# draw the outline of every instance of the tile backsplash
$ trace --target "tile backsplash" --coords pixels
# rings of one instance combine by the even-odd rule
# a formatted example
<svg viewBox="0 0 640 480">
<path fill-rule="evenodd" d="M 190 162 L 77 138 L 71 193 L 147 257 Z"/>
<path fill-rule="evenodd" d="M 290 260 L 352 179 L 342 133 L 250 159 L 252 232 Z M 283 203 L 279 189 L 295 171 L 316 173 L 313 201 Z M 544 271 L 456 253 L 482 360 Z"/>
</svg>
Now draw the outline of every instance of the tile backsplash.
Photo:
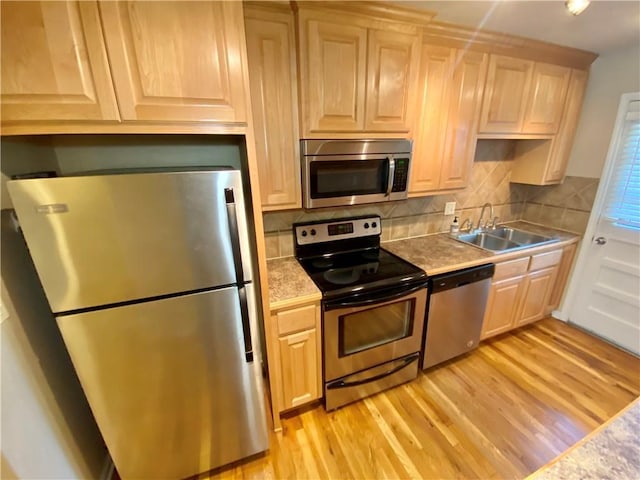
<svg viewBox="0 0 640 480">
<path fill-rule="evenodd" d="M 446 194 L 415 198 L 402 201 L 349 207 L 307 210 L 303 209 L 263 213 L 267 258 L 292 257 L 294 248 L 292 228 L 293 223 L 372 214 L 380 215 L 382 219 L 382 241 L 401 239 L 448 231 L 454 215 L 444 215 L 445 202 L 456 201 L 455 215 L 459 218 L 460 225 L 467 218 L 476 224 L 483 204 L 490 201 L 499 222 L 524 220 L 582 234 L 585 228 L 598 186 L 598 179 L 578 177 L 567 177 L 562 185 L 534 186 L 510 183 L 514 143 L 510 141 L 492 140 L 482 140 L 478 142 L 469 186 L 463 190 Z M 485 219 L 490 215 L 486 211 Z"/>
<path fill-rule="evenodd" d="M 585 232 L 587 224 L 597 191 L 600 179 L 594 178 L 567 176 L 563 184 L 547 186 L 529 186 L 526 195 L 526 202 L 522 218 L 527 221 L 582 234 Z"/>
</svg>

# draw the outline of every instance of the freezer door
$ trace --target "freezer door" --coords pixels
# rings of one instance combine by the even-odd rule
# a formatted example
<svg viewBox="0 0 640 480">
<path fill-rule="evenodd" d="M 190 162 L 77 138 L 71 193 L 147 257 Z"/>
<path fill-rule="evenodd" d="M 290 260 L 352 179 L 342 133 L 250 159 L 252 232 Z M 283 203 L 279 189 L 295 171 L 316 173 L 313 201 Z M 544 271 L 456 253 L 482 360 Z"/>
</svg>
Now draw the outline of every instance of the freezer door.
<svg viewBox="0 0 640 480">
<path fill-rule="evenodd" d="M 123 479 L 179 479 L 214 468 L 268 449 L 268 440 L 262 383 L 259 362 L 246 362 L 237 288 L 229 287 L 220 290 L 59 317 L 58 324 L 93 412 L 118 471 Z M 252 333 L 256 333 L 255 316 L 251 315 Z"/>
<path fill-rule="evenodd" d="M 146 173 L 21 180 L 9 182 L 8 187 L 32 257 L 53 312 L 66 312 L 79 309 L 236 283 L 238 276 L 248 281 L 252 279 L 247 227 L 240 174 L 236 170 L 218 171 Z M 233 250 L 240 250 L 242 258 L 236 265 Z M 238 236 L 232 235 L 232 229 L 237 229 Z M 243 267 L 237 276 L 237 265 Z"/>
</svg>

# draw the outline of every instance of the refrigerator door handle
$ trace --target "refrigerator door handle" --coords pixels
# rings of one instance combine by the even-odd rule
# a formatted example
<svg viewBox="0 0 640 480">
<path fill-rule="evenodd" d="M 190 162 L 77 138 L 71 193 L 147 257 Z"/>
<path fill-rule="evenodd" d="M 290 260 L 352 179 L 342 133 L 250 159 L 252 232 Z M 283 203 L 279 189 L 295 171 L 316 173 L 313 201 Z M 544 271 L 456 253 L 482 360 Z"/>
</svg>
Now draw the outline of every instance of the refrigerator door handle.
<svg viewBox="0 0 640 480">
<path fill-rule="evenodd" d="M 247 363 L 253 362 L 253 354 L 249 316 L 246 288 L 243 286 L 239 286 L 238 290 L 240 302 L 240 308 L 244 343 L 245 355 L 245 359 Z"/>
<path fill-rule="evenodd" d="M 225 198 L 232 250 L 239 296 L 245 355 L 246 362 L 250 364 L 253 360 L 253 351 L 252 347 L 249 314 L 246 291 L 244 284 L 244 279 L 239 235 L 235 200 L 234 197 L 234 192 L 232 188 L 225 188 Z"/>
<path fill-rule="evenodd" d="M 234 264 L 237 284 L 241 285 L 244 284 L 244 278 L 240 245 L 236 207 L 234 196 L 234 192 L 232 188 L 224 188 L 227 214 Z"/>
</svg>

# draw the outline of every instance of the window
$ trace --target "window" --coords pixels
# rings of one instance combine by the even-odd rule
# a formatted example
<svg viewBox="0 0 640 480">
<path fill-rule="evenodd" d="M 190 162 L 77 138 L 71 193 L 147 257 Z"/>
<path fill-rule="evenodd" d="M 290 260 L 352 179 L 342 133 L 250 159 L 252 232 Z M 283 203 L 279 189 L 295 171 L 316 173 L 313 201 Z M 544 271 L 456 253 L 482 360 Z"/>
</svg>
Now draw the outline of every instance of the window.
<svg viewBox="0 0 640 480">
<path fill-rule="evenodd" d="M 606 196 L 604 212 L 604 217 L 620 226 L 640 229 L 640 100 L 632 100 L 627 103 L 626 112 L 617 147 L 616 158 L 609 190 Z"/>
</svg>

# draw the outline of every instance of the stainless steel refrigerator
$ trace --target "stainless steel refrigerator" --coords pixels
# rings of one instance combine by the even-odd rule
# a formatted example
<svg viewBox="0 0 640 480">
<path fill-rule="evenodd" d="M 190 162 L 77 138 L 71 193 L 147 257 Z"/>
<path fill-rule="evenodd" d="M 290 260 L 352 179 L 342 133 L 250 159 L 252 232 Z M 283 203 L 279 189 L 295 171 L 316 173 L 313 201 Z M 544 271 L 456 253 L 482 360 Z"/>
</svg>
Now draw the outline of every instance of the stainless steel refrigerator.
<svg viewBox="0 0 640 480">
<path fill-rule="evenodd" d="M 214 468 L 268 449 L 268 439 L 260 363 L 260 345 L 249 236 L 240 173 L 233 170 L 139 173 L 16 180 L 7 185 L 34 264 L 84 390 L 119 474 L 126 479 L 178 479 Z"/>
</svg>

